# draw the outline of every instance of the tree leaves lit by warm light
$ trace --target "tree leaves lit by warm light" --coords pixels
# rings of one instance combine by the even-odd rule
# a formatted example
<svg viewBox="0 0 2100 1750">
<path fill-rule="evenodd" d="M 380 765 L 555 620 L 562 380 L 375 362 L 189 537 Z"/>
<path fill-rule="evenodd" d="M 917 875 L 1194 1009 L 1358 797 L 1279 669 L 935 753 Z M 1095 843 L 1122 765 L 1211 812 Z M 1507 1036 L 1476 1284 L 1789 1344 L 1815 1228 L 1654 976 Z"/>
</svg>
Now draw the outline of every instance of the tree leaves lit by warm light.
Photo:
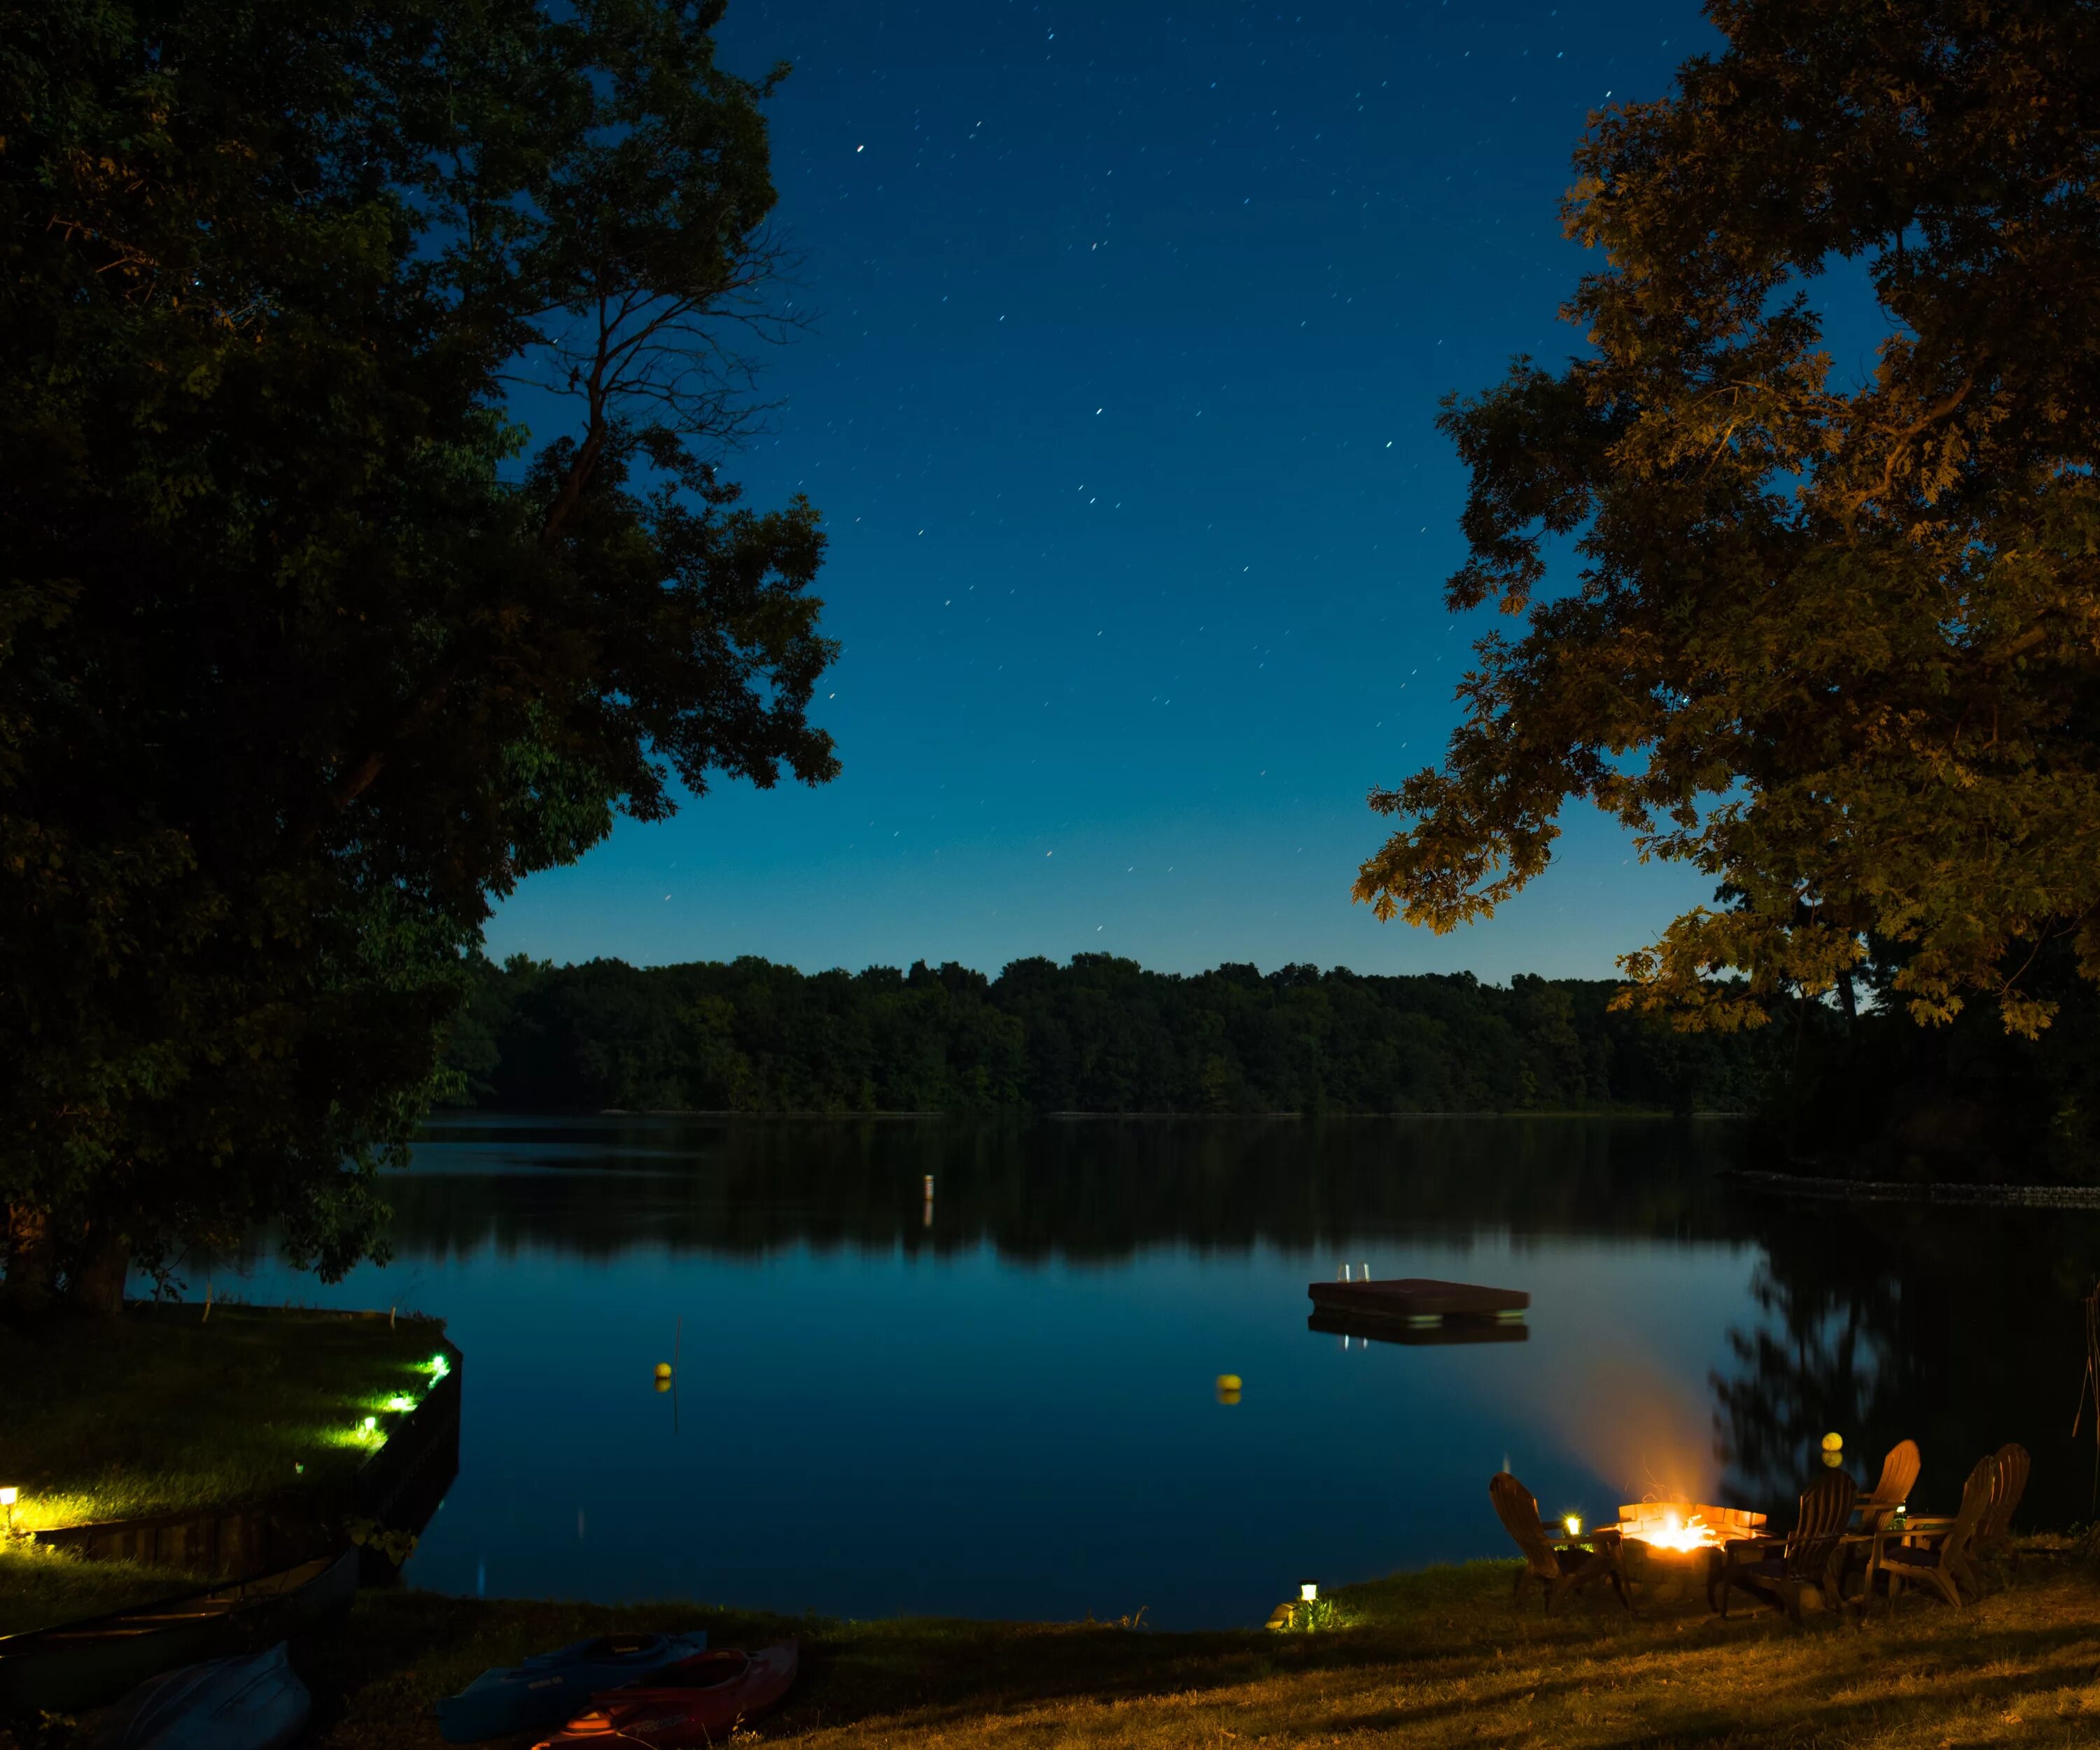
<svg viewBox="0 0 2100 1750">
<path fill-rule="evenodd" d="M 1890 998 L 1934 1024 L 1983 998 L 2015 1034 L 2046 1029 L 2056 1006 L 2022 983 L 2036 955 L 2067 946 L 2086 980 L 2100 981 L 2100 216 L 2092 141 L 2100 135 L 2100 8 L 2087 2 L 1983 7 L 1961 0 L 1715 0 L 1724 51 L 1686 64 L 1674 95 L 1595 116 L 1564 208 L 1568 230 L 1598 255 L 1568 310 L 1589 348 L 1557 372 L 1524 359 L 1490 392 L 1447 403 L 1443 422 L 1472 475 L 1463 522 L 1471 554 L 1448 588 L 1454 611 L 1494 601 L 1524 629 L 1481 641 L 1445 761 L 1370 798 L 1401 827 L 1361 868 L 1355 893 L 1379 912 L 1444 931 L 1489 914 L 1547 866 L 1566 802 L 1589 800 L 1633 831 L 1643 855 L 1685 862 L 1715 878 L 1721 895 L 1625 959 L 1628 1002 L 1698 1029 L 1758 1025 L 1781 994 L 1850 995 L 1852 970 L 1872 956 Z M 1868 280 L 1885 333 L 1867 381 L 1833 366 L 1816 301 L 1838 278 Z M 1580 586 L 1550 593 L 1544 542 L 1564 537 L 1581 558 Z"/>
</svg>

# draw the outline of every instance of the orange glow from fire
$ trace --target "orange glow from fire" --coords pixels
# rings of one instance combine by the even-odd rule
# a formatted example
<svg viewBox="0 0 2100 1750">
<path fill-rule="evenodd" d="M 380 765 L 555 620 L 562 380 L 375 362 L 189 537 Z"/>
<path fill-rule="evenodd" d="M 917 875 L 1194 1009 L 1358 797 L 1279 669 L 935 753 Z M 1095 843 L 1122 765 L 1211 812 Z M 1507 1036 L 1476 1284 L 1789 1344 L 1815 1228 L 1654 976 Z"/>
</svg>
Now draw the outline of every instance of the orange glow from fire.
<svg viewBox="0 0 2100 1750">
<path fill-rule="evenodd" d="M 1652 1545 L 1683 1551 L 1718 1545 L 1722 1541 L 1718 1532 L 1695 1512 L 1687 1521 L 1674 1512 L 1666 1514 L 1661 1527 L 1639 1534 Z"/>
<path fill-rule="evenodd" d="M 1643 1542 L 1653 1548 L 1683 1553 L 1721 1547 L 1731 1538 L 1754 1536 L 1763 1523 L 1763 1515 L 1688 1504 L 1650 1501 L 1621 1507 L 1620 1529 L 1626 1537 Z"/>
</svg>

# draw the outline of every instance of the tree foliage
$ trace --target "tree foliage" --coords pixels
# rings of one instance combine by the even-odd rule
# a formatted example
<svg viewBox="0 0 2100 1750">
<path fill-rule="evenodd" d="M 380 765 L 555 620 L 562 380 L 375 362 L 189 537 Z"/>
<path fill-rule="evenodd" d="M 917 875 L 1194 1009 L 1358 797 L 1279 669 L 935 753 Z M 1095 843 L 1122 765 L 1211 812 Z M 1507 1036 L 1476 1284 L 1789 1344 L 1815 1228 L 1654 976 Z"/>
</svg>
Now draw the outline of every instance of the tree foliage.
<svg viewBox="0 0 2100 1750">
<path fill-rule="evenodd" d="M 516 956 L 501 968 L 479 962 L 473 997 L 451 1035 L 450 1060 L 479 1102 L 506 1109 L 722 1110 L 808 1113 L 1030 1111 L 1264 1113 L 1746 1109 L 1762 1072 L 1761 1045 L 1681 1036 L 1647 1017 L 1609 1012 L 1610 982 L 1519 977 L 1504 989 L 1458 974 L 1384 978 L 1292 965 L 1268 974 L 1233 964 L 1191 976 L 1154 973 L 1120 958 L 1092 954 L 1061 966 L 1040 957 L 1013 962 L 995 979 L 955 964 L 805 974 L 754 958 L 639 969 L 611 959 L 556 968 Z"/>
<path fill-rule="evenodd" d="M 2044 950 L 2067 952 L 2085 981 L 2100 978 L 2100 308 L 2099 9 L 2089 0 L 1710 0 L 1725 51 L 1688 62 L 1670 97 L 1595 116 L 1564 208 L 1568 231 L 1603 256 L 1567 309 L 1590 348 L 1557 372 L 1520 359 L 1501 385 L 1443 416 L 1472 478 L 1463 523 L 1471 553 L 1448 588 L 1454 611 L 1494 600 L 1526 630 L 1483 639 L 1446 762 L 1370 799 L 1405 823 L 1360 872 L 1357 897 L 1440 931 L 1487 914 L 1547 866 L 1564 803 L 1587 798 L 1635 832 L 1643 855 L 1689 862 L 1722 884 L 1718 902 L 1678 918 L 1655 946 L 1626 957 L 1630 999 L 1697 1029 L 1759 1025 L 1783 993 L 1850 994 L 1853 967 L 1873 954 L 1890 999 L 1929 1024 L 1983 998 L 2011 1032 L 2033 1036 L 2058 1007 L 2028 976 Z M 1872 370 L 1858 380 L 1824 349 L 1821 293 L 1869 308 L 1882 336 Z M 1546 542 L 1565 539 L 1582 559 L 1579 588 L 1548 592 Z"/>
<path fill-rule="evenodd" d="M 708 0 L 20 0 L 0 7 L 0 1199 L 11 1209 L 18 1280 L 226 1234 L 265 1213 L 282 1217 L 301 1255 L 338 1272 L 376 1243 L 375 1158 L 399 1148 L 444 1077 L 435 1047 L 492 896 L 593 844 L 620 813 L 654 819 L 725 770 L 761 785 L 832 774 L 832 744 L 805 711 L 833 648 L 817 629 L 822 532 L 807 504 L 755 513 L 716 469 L 744 418 L 745 341 L 774 335 L 765 91 L 714 64 Z M 531 383 L 531 434 L 505 409 Z"/>
</svg>

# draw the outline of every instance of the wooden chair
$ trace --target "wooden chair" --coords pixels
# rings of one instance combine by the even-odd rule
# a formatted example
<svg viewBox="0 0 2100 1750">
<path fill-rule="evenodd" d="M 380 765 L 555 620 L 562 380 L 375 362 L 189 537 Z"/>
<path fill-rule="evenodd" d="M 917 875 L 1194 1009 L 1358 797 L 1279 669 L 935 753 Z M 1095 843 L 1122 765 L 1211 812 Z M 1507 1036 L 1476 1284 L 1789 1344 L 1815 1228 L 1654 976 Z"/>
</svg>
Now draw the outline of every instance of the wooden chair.
<svg viewBox="0 0 2100 1750">
<path fill-rule="evenodd" d="M 1961 1607 L 1964 1586 L 1973 1594 L 1981 1590 L 1970 1557 L 1972 1542 L 2001 1489 L 2000 1458 L 1994 1454 L 1979 1461 L 1965 1483 L 1960 1510 L 1952 1519 L 1917 1520 L 1900 1527 L 1890 1527 L 1877 1536 L 1866 1583 L 1870 1594 L 1877 1571 L 1886 1577 L 1890 1612 L 1906 1580 L 1930 1584 L 1952 1607 Z"/>
<path fill-rule="evenodd" d="M 1568 1593 L 1579 1591 L 1599 1577 L 1609 1579 L 1626 1608 L 1633 1608 L 1625 1584 L 1621 1558 L 1621 1541 L 1615 1529 L 1598 1533 L 1587 1539 L 1554 1534 L 1542 1522 L 1535 1497 L 1512 1474 L 1502 1471 L 1490 1479 L 1489 1492 L 1495 1511 L 1524 1557 L 1525 1565 L 1516 1576 L 1512 1602 L 1520 1607 L 1533 1583 L 1544 1591 L 1546 1611 L 1550 1615 Z"/>
<path fill-rule="evenodd" d="M 1904 1506 L 1921 1468 L 1921 1456 L 1916 1442 L 1905 1439 L 1888 1452 L 1879 1480 L 1872 1492 L 1858 1498 L 1856 1504 L 1862 1532 L 1871 1534 L 1881 1531 L 1898 1507 Z"/>
<path fill-rule="evenodd" d="M 1710 1585 L 1710 1604 L 1727 1619 L 1730 1590 L 1736 1586 L 1775 1598 L 1793 1621 L 1802 1621 L 1801 1598 L 1804 1587 L 1817 1585 L 1833 1609 L 1839 1602 L 1838 1558 L 1856 1496 L 1856 1485 L 1842 1470 L 1832 1470 L 1801 1495 L 1796 1529 L 1783 1540 L 1765 1537 L 1729 1541 L 1724 1547 L 1720 1569 Z"/>
<path fill-rule="evenodd" d="M 1847 1578 L 1856 1571 L 1863 1575 L 1862 1586 L 1868 1594 L 1872 1590 L 1872 1555 L 1875 1538 L 1889 1523 L 1899 1510 L 1904 1507 L 1921 1468 L 1921 1456 L 1916 1442 L 1907 1439 L 1897 1444 L 1886 1456 L 1879 1480 L 1871 1492 L 1859 1497 L 1855 1503 L 1858 1524 L 1842 1538 L 1838 1559 L 1837 1589 L 1842 1597 Z"/>
<path fill-rule="evenodd" d="M 2031 1456 L 2023 1445 L 2010 1442 L 1994 1454 L 1999 1467 L 1999 1485 L 1972 1541 L 1969 1554 L 1971 1565 L 2002 1562 L 2010 1566 L 2018 1558 L 2010 1523 L 2025 1490 L 2032 1466 Z"/>
</svg>

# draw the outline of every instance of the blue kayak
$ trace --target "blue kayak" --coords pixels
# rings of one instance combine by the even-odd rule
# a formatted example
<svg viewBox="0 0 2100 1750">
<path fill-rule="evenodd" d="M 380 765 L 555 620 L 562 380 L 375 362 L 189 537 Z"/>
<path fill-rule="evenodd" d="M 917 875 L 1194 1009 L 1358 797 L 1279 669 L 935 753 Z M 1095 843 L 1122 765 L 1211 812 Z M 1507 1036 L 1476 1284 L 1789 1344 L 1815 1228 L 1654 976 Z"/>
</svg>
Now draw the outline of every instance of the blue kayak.
<svg viewBox="0 0 2100 1750">
<path fill-rule="evenodd" d="M 213 1660 L 169 1672 L 139 1687 L 112 1709 L 97 1742 L 101 1750 L 284 1750 L 303 1732 L 311 1713 L 310 1692 L 288 1662 L 286 1646 L 281 1642 L 262 1654 Z"/>
<path fill-rule="evenodd" d="M 625 1686 L 706 1650 L 705 1632 L 683 1634 L 599 1637 L 527 1658 L 520 1666 L 487 1670 L 458 1695 L 440 1699 L 435 1705 L 442 1736 L 449 1743 L 470 1743 L 558 1725 L 589 1705 L 594 1693 Z"/>
</svg>

